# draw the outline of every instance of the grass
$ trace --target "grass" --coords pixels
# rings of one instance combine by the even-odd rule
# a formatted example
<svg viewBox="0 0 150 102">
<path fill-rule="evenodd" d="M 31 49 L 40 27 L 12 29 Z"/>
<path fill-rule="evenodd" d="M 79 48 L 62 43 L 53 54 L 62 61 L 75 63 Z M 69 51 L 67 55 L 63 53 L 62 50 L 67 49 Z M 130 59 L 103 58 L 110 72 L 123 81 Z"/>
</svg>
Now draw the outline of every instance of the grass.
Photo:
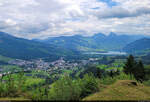
<svg viewBox="0 0 150 102">
<path fill-rule="evenodd" d="M 136 80 L 133 75 L 128 75 L 122 72 L 120 75 L 113 77 L 117 80 Z"/>
<path fill-rule="evenodd" d="M 99 80 L 100 84 L 107 85 L 113 84 L 116 80 L 115 78 L 108 77 L 104 77 L 106 78 L 100 80 L 100 82 Z"/>
<path fill-rule="evenodd" d="M 27 78 L 26 81 L 25 86 L 31 86 L 36 84 L 37 85 L 40 83 L 44 82 L 44 79 L 38 78 Z"/>
<path fill-rule="evenodd" d="M 110 70 L 114 70 L 117 69 L 121 71 L 123 70 L 123 64 L 113 63 L 110 65 L 106 65 L 102 64 L 97 66 L 98 69 L 102 69 L 106 71 Z"/>
<path fill-rule="evenodd" d="M 26 99 L 22 97 L 14 98 L 6 97 L 8 98 L 0 98 L 0 101 L 31 101 L 31 99 Z"/>
<path fill-rule="evenodd" d="M 10 59 L 12 58 L 2 56 L 1 54 L 0 56 L 0 61 L 7 62 L 13 59 Z"/>
<path fill-rule="evenodd" d="M 144 81 L 143 84 L 147 86 L 150 86 L 150 80 L 146 81 Z"/>
<path fill-rule="evenodd" d="M 2 65 L 4 66 L 0 66 L 2 69 L 3 67 L 3 72 L 7 72 L 12 71 L 13 72 L 15 70 L 21 71 L 23 69 L 21 67 L 14 65 Z"/>
<path fill-rule="evenodd" d="M 118 80 L 136 80 L 133 75 L 128 75 L 122 72 L 123 73 L 119 73 L 121 74 L 113 77 L 113 78 L 109 76 L 103 78 L 99 80 L 100 84 L 106 85 L 110 85 L 114 83 Z"/>
<path fill-rule="evenodd" d="M 25 85 L 25 87 L 29 87 L 36 84 L 37 85 L 44 82 L 45 80 L 46 79 L 38 78 L 34 78 L 30 76 L 24 76 L 25 80 L 26 80 Z M 12 74 L 12 76 L 16 83 L 18 83 L 17 78 L 18 80 L 18 75 L 16 74 Z M 8 80 L 7 76 L 6 76 L 2 79 L 4 80 Z"/>
<path fill-rule="evenodd" d="M 93 100 L 91 101 L 100 100 L 150 100 L 150 88 L 149 86 L 145 86 L 142 84 L 138 83 L 138 84 L 139 85 L 135 86 L 131 84 L 129 84 L 133 81 L 131 80 L 118 80 L 117 82 L 109 86 L 100 92 L 94 94 L 83 99 L 83 101 Z"/>
</svg>

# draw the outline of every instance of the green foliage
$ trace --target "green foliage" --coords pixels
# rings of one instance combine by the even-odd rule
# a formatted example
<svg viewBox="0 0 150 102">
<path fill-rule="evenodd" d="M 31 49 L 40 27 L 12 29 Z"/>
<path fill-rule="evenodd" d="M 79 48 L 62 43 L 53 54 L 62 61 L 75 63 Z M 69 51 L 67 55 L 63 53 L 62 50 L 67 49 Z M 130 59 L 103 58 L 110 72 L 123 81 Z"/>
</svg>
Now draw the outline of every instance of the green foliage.
<svg viewBox="0 0 150 102">
<path fill-rule="evenodd" d="M 0 97 L 5 96 L 6 96 L 6 92 L 5 87 L 6 87 L 5 84 L 4 85 L 1 81 L 0 83 Z"/>
<path fill-rule="evenodd" d="M 95 78 L 93 74 L 86 74 L 82 79 L 78 78 L 79 79 L 73 80 L 68 76 L 65 75 L 64 77 L 59 80 L 58 80 L 51 85 L 51 90 L 50 88 L 48 99 L 51 100 L 78 100 L 82 98 L 98 91 L 99 91 L 98 83 L 98 79 Z"/>
<path fill-rule="evenodd" d="M 44 82 L 44 79 L 36 78 L 29 77 L 25 76 L 23 71 L 19 72 L 21 73 L 13 74 L 9 74 L 5 76 L 1 79 L 0 86 L 0 97 L 20 97 L 25 96 L 23 97 L 29 98 L 27 97 L 32 98 L 32 94 L 25 94 L 29 92 L 27 91 L 31 91 L 30 93 L 36 92 L 35 91 L 34 89 L 38 88 L 36 87 L 40 88 L 42 84 L 40 84 Z M 40 96 L 41 95 L 37 96 L 40 97 Z"/>
<path fill-rule="evenodd" d="M 110 85 L 117 81 L 118 80 L 135 80 L 134 76 L 129 74 L 124 74 L 126 73 L 122 72 L 118 75 L 116 75 L 113 77 L 107 76 L 102 78 L 101 80 L 100 78 L 100 84 L 109 85 Z"/>
<path fill-rule="evenodd" d="M 45 58 L 50 57 L 52 61 L 53 60 L 56 60 L 56 58 L 61 56 L 64 55 L 75 54 L 71 51 L 63 48 L 57 47 L 59 46 L 45 44 L 38 42 L 30 40 L 19 38 L 14 37 L 6 33 L 2 32 L 0 32 L 0 41 L 1 39 L 0 46 L 0 55 L 12 58 L 23 59 L 31 59 L 44 57 Z M 21 52 L 20 50 L 21 48 Z"/>
<path fill-rule="evenodd" d="M 127 62 L 125 64 L 124 68 L 124 72 L 127 74 L 133 74 L 137 81 L 138 81 L 142 82 L 145 78 L 145 71 L 144 66 L 142 62 L 143 61 L 139 61 L 138 63 L 135 61 L 133 56 L 131 54 L 128 59 L 127 57 Z"/>
<path fill-rule="evenodd" d="M 145 71 L 144 66 L 142 62 L 143 61 L 139 61 L 136 66 L 136 68 L 134 72 L 133 72 L 136 79 L 141 82 L 144 80 L 145 80 Z"/>
<path fill-rule="evenodd" d="M 68 76 L 64 76 L 64 77 L 52 84 L 49 94 L 49 99 L 52 100 L 79 100 L 80 96 L 81 89 L 76 81 L 74 81 Z"/>
<path fill-rule="evenodd" d="M 144 81 L 143 84 L 147 86 L 150 86 L 150 80 L 146 80 L 148 81 Z"/>
<path fill-rule="evenodd" d="M 114 79 L 119 80 L 136 80 L 132 74 L 126 74 L 122 72 L 120 75 L 114 77 Z"/>
<path fill-rule="evenodd" d="M 0 61 L 7 62 L 13 59 L 10 59 L 12 58 L 2 56 L 0 54 Z"/>
<path fill-rule="evenodd" d="M 116 80 L 116 78 L 109 77 L 105 77 L 105 78 L 100 79 L 100 84 L 109 85 L 113 84 Z"/>
<path fill-rule="evenodd" d="M 32 97 L 31 96 L 32 100 L 47 100 L 47 98 L 44 94 L 44 88 L 41 88 L 40 87 L 36 88 L 35 90 L 33 90 L 31 95 Z"/>
<path fill-rule="evenodd" d="M 98 85 L 98 81 L 94 76 L 93 74 L 85 74 L 82 80 L 81 81 L 83 82 L 80 82 L 81 84 L 82 93 L 81 91 L 81 97 L 84 97 L 96 92 L 99 91 Z"/>
<path fill-rule="evenodd" d="M 18 80 L 18 90 L 21 94 L 22 91 L 25 91 L 25 85 L 26 79 L 24 75 L 24 71 L 22 71 L 18 74 L 17 78 L 18 78 L 17 82 Z"/>
<path fill-rule="evenodd" d="M 21 71 L 22 68 L 18 66 L 14 65 L 2 65 L 4 66 L 0 66 L 2 69 L 3 67 L 3 72 L 12 72 L 16 70 L 17 71 Z"/>
<path fill-rule="evenodd" d="M 40 78 L 36 78 L 28 77 L 26 80 L 25 85 L 26 87 L 35 86 L 36 86 L 45 82 L 45 80 Z"/>
<path fill-rule="evenodd" d="M 135 61 L 133 56 L 131 55 L 127 58 L 127 62 L 125 64 L 124 68 L 124 72 L 127 74 L 133 74 L 136 63 L 136 61 Z"/>
<path fill-rule="evenodd" d="M 8 80 L 6 82 L 6 88 L 7 92 L 6 90 L 8 96 L 12 97 L 16 96 L 17 90 L 17 84 L 16 86 L 15 81 L 12 75 L 13 74 L 8 74 L 7 77 Z"/>
<path fill-rule="evenodd" d="M 150 65 L 146 65 L 148 66 L 145 66 L 145 74 L 146 72 L 145 78 L 146 80 L 150 80 Z"/>
</svg>

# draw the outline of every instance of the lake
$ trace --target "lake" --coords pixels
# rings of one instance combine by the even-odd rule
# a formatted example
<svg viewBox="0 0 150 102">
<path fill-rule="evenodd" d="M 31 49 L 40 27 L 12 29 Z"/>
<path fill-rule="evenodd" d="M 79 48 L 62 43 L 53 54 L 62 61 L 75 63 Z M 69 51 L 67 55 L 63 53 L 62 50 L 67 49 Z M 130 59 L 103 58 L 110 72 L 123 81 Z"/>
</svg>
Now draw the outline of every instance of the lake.
<svg viewBox="0 0 150 102">
<path fill-rule="evenodd" d="M 103 52 L 105 53 L 99 52 L 88 52 L 84 54 L 94 54 L 107 55 L 126 55 L 128 53 L 124 52 L 114 51 L 109 51 L 107 52 Z"/>
</svg>

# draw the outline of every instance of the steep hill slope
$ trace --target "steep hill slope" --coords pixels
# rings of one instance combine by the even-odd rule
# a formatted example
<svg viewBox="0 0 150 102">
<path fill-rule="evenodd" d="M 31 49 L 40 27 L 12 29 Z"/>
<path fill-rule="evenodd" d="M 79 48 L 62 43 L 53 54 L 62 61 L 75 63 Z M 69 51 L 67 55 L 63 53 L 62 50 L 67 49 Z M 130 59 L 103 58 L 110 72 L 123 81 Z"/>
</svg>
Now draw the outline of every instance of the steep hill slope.
<svg viewBox="0 0 150 102">
<path fill-rule="evenodd" d="M 0 55 L 1 55 L 13 58 L 26 59 L 39 58 L 43 57 L 62 56 L 69 53 L 70 54 L 72 54 L 72 52 L 68 50 L 58 47 L 55 45 L 49 44 L 49 45 L 34 41 L 24 39 L 20 38 L 14 37 L 6 33 L 2 32 L 0 32 Z"/>
<path fill-rule="evenodd" d="M 88 101 L 88 100 L 92 101 L 99 100 L 123 100 L 121 101 L 126 100 L 150 100 L 150 87 L 146 86 L 143 86 L 145 85 L 139 83 L 136 85 L 135 85 L 131 83 L 135 81 L 127 80 L 120 80 L 118 81 L 112 85 L 109 86 L 101 92 L 99 92 L 97 93 L 87 97 L 82 100 Z"/>
<path fill-rule="evenodd" d="M 144 39 L 137 40 L 129 44 L 123 48 L 123 50 L 129 53 L 137 54 L 142 53 L 146 53 L 150 52 L 150 38 L 142 38 Z"/>
</svg>

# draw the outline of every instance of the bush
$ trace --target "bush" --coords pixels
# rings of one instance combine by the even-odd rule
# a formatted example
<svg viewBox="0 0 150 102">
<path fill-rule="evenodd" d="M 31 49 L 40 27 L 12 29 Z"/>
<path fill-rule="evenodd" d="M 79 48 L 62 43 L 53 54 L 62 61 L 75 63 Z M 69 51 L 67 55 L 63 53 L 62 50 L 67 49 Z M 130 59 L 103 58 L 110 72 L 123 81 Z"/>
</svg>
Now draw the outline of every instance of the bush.
<svg viewBox="0 0 150 102">
<path fill-rule="evenodd" d="M 150 86 L 150 80 L 146 81 L 144 81 L 143 84 L 147 86 Z"/>
<path fill-rule="evenodd" d="M 82 88 L 81 95 L 80 97 L 82 98 L 91 94 L 99 91 L 98 82 L 98 81 L 94 76 L 93 74 L 87 74 L 85 75 L 84 75 L 83 79 L 79 80 L 82 81 L 78 83 L 80 83 L 81 90 Z"/>
<path fill-rule="evenodd" d="M 106 78 L 102 78 L 100 81 L 101 84 L 108 85 L 113 84 L 116 80 L 116 78 L 108 77 L 104 77 Z"/>
<path fill-rule="evenodd" d="M 122 72 L 120 75 L 113 77 L 117 80 L 136 80 L 132 74 L 128 74 L 128 75 Z"/>
<path fill-rule="evenodd" d="M 88 95 L 96 92 L 99 91 L 98 85 L 98 81 L 94 76 L 93 74 L 86 74 L 82 79 L 78 78 L 77 80 L 71 80 L 73 79 L 68 76 L 65 76 L 59 80 L 58 80 L 54 83 L 52 84 L 48 97 L 49 100 L 66 100 L 64 101 L 69 100 L 79 100 L 84 97 L 88 96 Z"/>
<path fill-rule="evenodd" d="M 35 90 L 31 92 L 32 94 L 31 93 L 32 98 L 31 96 L 32 100 L 43 100 L 47 99 L 44 94 L 44 89 L 42 88 L 36 88 Z"/>
<path fill-rule="evenodd" d="M 108 76 L 104 77 L 100 80 L 100 84 L 109 85 L 110 85 L 117 81 L 118 80 L 135 80 L 134 76 L 129 74 L 128 75 L 123 72 L 121 73 L 119 74 L 121 75 L 117 75 L 112 78 L 113 77 Z"/>
<path fill-rule="evenodd" d="M 6 93 L 5 89 L 5 85 L 1 83 L 0 84 L 0 97 L 4 97 Z"/>
<path fill-rule="evenodd" d="M 80 96 L 81 89 L 77 82 L 72 80 L 69 76 L 64 76 L 64 77 L 52 84 L 49 94 L 48 98 L 50 99 L 48 100 L 79 100 Z"/>
</svg>

